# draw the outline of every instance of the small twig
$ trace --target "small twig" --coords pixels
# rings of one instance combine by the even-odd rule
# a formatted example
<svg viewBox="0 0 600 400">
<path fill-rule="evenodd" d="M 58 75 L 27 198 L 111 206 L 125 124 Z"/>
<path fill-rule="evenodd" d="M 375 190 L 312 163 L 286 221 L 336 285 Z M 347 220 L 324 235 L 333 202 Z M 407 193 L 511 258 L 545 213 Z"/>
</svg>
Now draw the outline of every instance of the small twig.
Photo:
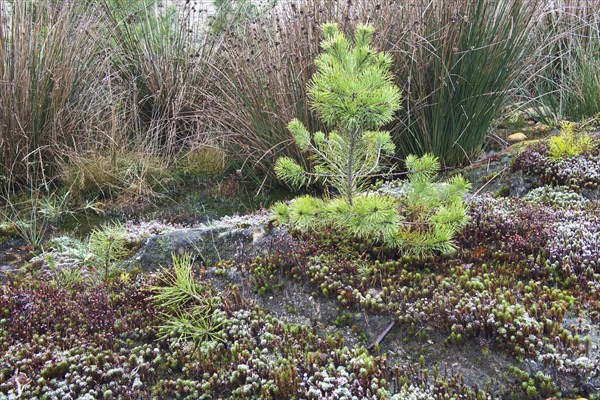
<svg viewBox="0 0 600 400">
<path fill-rule="evenodd" d="M 504 168 L 497 173 L 491 178 L 480 188 L 474 193 L 474 196 L 477 196 L 487 185 L 498 177 L 498 176 L 506 171 L 508 167 L 506 165 Z"/>
<path fill-rule="evenodd" d="M 426 327 L 424 324 L 423 326 L 419 328 L 419 329 L 415 334 L 414 336 L 417 337 Z"/>
<path fill-rule="evenodd" d="M 380 344 L 385 337 L 395 325 L 395 321 L 392 321 L 376 338 L 371 344 L 367 346 L 367 350 L 371 350 L 372 349 L 376 346 Z"/>
</svg>

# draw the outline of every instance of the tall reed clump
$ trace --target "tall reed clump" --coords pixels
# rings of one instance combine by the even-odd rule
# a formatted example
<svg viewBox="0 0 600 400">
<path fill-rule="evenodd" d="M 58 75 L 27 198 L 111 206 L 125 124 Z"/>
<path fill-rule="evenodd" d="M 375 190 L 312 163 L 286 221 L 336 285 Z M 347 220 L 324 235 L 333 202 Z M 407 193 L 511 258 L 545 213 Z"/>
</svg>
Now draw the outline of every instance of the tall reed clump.
<svg viewBox="0 0 600 400">
<path fill-rule="evenodd" d="M 543 15 L 540 33 L 537 37 L 540 50 L 531 66 L 531 78 L 525 94 L 526 98 L 533 107 L 539 109 L 540 114 L 551 114 L 558 119 L 567 118 L 577 120 L 595 115 L 600 112 L 600 40 L 600 0 L 560 0 L 552 3 L 552 7 Z"/>
<path fill-rule="evenodd" d="M 172 6 L 166 7 L 153 0 L 142 0 L 133 2 L 126 0 L 108 0 L 102 3 L 107 25 L 107 49 L 113 78 L 117 87 L 125 91 L 124 103 L 130 113 L 128 143 L 136 145 L 138 150 L 173 155 L 187 140 L 195 140 L 204 135 L 201 121 L 203 102 L 200 88 L 205 85 L 206 74 L 203 69 L 212 53 L 214 41 L 208 41 L 203 33 L 194 27 L 188 12 L 179 13 Z"/>
<path fill-rule="evenodd" d="M 461 0 L 450 2 L 419 0 L 408 4 L 393 2 L 385 3 L 374 19 L 375 26 L 383 25 L 382 32 L 391 52 L 395 55 L 395 73 L 397 81 L 406 94 L 406 113 L 401 113 L 393 132 L 400 155 L 432 153 L 438 156 L 443 164 L 450 165 L 460 164 L 473 158 L 481 149 L 491 124 L 517 78 L 526 65 L 531 51 L 530 44 L 541 3 L 537 0 Z"/>
<path fill-rule="evenodd" d="M 271 0 L 262 5 L 260 5 L 251 0 L 211 0 L 216 13 L 210 17 L 210 31 L 214 34 L 229 30 L 243 29 L 244 21 L 248 19 L 257 17 L 263 10 L 263 8 L 273 6 L 268 3 L 276 3 L 278 0 Z"/>
<path fill-rule="evenodd" d="M 96 23 L 91 8 L 83 3 L 62 1 L 40 0 L 36 1 L 18 1 L 0 5 L 0 174 L 11 182 L 46 184 L 59 158 L 61 145 L 71 145 L 79 140 L 82 129 L 81 121 L 94 109 L 89 100 L 97 74 L 97 43 L 92 34 Z"/>
</svg>

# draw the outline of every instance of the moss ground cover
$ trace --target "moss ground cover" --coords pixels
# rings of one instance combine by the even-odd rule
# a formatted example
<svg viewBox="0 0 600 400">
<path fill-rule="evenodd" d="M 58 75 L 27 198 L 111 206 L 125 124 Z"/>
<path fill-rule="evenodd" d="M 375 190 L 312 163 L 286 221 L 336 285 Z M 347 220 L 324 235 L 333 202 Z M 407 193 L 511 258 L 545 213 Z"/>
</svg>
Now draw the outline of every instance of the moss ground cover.
<svg viewBox="0 0 600 400">
<path fill-rule="evenodd" d="M 79 287 L 65 290 L 53 282 L 13 280 L 4 287 L 0 298 L 2 346 L 2 362 L 0 366 L 0 396 L 10 398 L 109 398 L 268 399 L 306 398 L 311 399 L 385 399 L 389 397 L 389 379 L 393 378 L 397 384 L 409 381 L 409 375 L 387 367 L 385 357 L 369 354 L 364 347 L 346 348 L 342 337 L 332 333 L 319 337 L 311 327 L 284 323 L 243 300 L 235 286 L 221 293 L 220 311 L 224 320 L 222 340 L 206 340 L 195 346 L 172 335 L 159 339 L 158 328 L 161 317 L 148 295 L 148 287 L 158 282 L 146 277 L 138 277 L 91 288 Z M 441 376 L 438 383 L 443 391 L 468 391 L 457 379 L 444 389 Z M 200 289 L 210 290 L 198 275 Z"/>
<path fill-rule="evenodd" d="M 60 271 L 36 273 L 36 266 L 8 276 L 0 292 L 0 398 L 247 399 L 484 399 L 488 398 L 531 399 L 597 397 L 599 380 L 600 286 L 600 210 L 593 189 L 580 190 L 572 185 L 553 186 L 550 174 L 547 184 L 530 190 L 523 198 L 494 198 L 486 194 L 467 198 L 469 222 L 456 236 L 456 252 L 417 258 L 332 226 L 317 230 L 293 231 L 283 252 L 245 264 L 223 263 L 210 273 L 212 265 L 194 265 L 182 258 L 173 268 L 158 273 L 116 272 L 103 280 L 63 279 Z M 293 309 L 281 315 L 257 306 L 257 298 L 286 296 L 285 281 L 306 285 L 315 303 L 330 302 L 339 306 L 339 317 L 329 323 L 297 324 L 288 319 Z M 432 354 L 430 342 L 439 354 L 479 354 L 483 361 L 491 354 L 507 361 L 492 375 L 478 381 L 459 368 Z M 565 164 L 544 158 L 548 145 L 543 143 L 525 151 L 515 159 L 515 171 L 525 158 L 532 164 L 526 173 L 533 174 L 552 161 L 559 176 Z M 356 315 L 383 318 L 394 322 L 388 335 L 366 337 L 356 323 Z M 216 283 L 215 276 L 228 275 L 229 271 L 242 270 L 254 295 L 234 283 Z M 159 295 L 178 285 L 181 295 L 174 304 Z M 597 146 L 587 153 L 563 159 L 578 162 L 594 156 Z M 580 176 L 583 182 L 595 179 L 593 170 L 584 170 Z M 65 257 L 54 268 L 64 268 Z"/>
<path fill-rule="evenodd" d="M 556 156 L 552 152 L 551 147 L 544 143 L 529 147 L 517 156 L 513 164 L 513 171 L 522 171 L 527 174 L 539 176 L 539 185 L 566 185 L 577 191 L 597 191 L 600 184 L 600 156 L 598 142 L 598 135 L 584 135 L 582 140 L 587 143 L 584 148 L 579 150 L 580 154 L 561 153 L 560 150 L 555 150 Z M 555 146 L 559 146 L 562 141 L 561 136 L 553 137 Z M 573 146 L 569 146 L 574 151 L 578 152 Z"/>
</svg>

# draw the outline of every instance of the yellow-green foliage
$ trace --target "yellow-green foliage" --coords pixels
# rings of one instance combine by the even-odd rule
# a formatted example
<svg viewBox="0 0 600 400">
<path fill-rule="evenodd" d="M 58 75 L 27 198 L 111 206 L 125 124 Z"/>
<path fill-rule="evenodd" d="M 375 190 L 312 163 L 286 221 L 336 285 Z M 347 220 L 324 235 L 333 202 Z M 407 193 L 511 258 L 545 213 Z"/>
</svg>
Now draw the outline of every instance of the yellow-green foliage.
<svg viewBox="0 0 600 400">
<path fill-rule="evenodd" d="M 227 166 L 225 154 L 222 149 L 215 146 L 201 146 L 188 152 L 178 161 L 177 169 L 179 174 L 185 178 L 202 179 L 216 178 L 221 176 L 225 173 Z"/>
<path fill-rule="evenodd" d="M 425 256 L 433 252 L 449 253 L 454 250 L 453 236 L 466 223 L 466 210 L 461 197 L 470 185 L 459 176 L 438 189 L 433 182 L 439 170 L 440 164 L 436 157 L 427 154 L 422 157 L 408 156 L 406 161 L 410 178 L 402 199 L 379 195 L 366 195 L 360 194 L 368 187 L 370 179 L 381 170 L 384 156 L 394 153 L 395 147 L 388 132 L 376 130 L 392 120 L 400 106 L 401 94 L 390 73 L 391 61 L 389 54 L 377 52 L 370 47 L 373 30 L 370 26 L 358 26 L 352 44 L 335 24 L 325 24 L 323 28 L 325 39 L 322 43 L 323 52 L 316 60 L 317 69 L 308 90 L 311 106 L 331 130 L 327 135 L 321 131 L 311 134 L 300 121 L 295 118 L 288 126 L 298 147 L 310 153 L 314 168 L 314 173 L 307 172 L 290 157 L 280 157 L 275 166 L 276 175 L 294 189 L 318 179 L 335 190 L 339 197 L 332 200 L 323 200 L 308 196 L 299 197 L 288 207 L 277 203 L 272 210 L 279 223 L 290 223 L 300 231 L 315 230 L 329 225 L 358 238 L 377 241 L 389 248 L 398 249 L 409 255 Z"/>
<path fill-rule="evenodd" d="M 62 168 L 61 180 L 64 185 L 68 187 L 71 194 L 76 197 L 83 197 L 87 198 L 120 196 L 129 198 L 140 197 L 152 197 L 155 191 L 163 187 L 172 179 L 166 161 L 157 156 L 153 156 L 138 152 L 125 152 L 113 155 L 91 152 L 83 155 L 75 155 L 69 159 L 69 163 Z"/>
<path fill-rule="evenodd" d="M 466 191 L 470 188 L 470 184 L 460 175 L 455 176 L 442 183 L 436 183 L 435 180 L 440 168 L 439 160 L 435 156 L 427 154 L 422 157 L 410 155 L 406 158 L 406 164 L 408 171 L 408 180 L 404 185 L 404 191 L 399 201 L 402 214 L 405 219 L 394 239 L 395 245 L 403 249 L 406 254 L 418 257 L 423 257 L 433 252 L 447 254 L 455 251 L 454 238 L 455 234 L 462 229 L 468 220 L 466 213 L 467 208 L 462 199 Z"/>
<path fill-rule="evenodd" d="M 226 317 L 221 309 L 221 299 L 217 294 L 197 283 L 194 277 L 194 258 L 188 253 L 182 255 L 172 254 L 173 268 L 164 271 L 160 278 L 162 284 L 148 288 L 154 293 L 152 299 L 158 308 L 162 310 L 163 320 L 163 325 L 159 326 L 159 334 L 161 338 L 174 337 L 176 342 L 183 341 L 191 342 L 197 345 L 206 341 L 223 341 L 223 328 L 225 327 Z"/>
<path fill-rule="evenodd" d="M 554 161 L 557 161 L 564 158 L 581 154 L 591 150 L 592 144 L 592 140 L 591 136 L 581 133 L 574 132 L 574 125 L 570 122 L 563 122 L 561 125 L 561 131 L 559 135 L 551 138 L 549 142 L 548 153 L 549 151 L 549 158 Z"/>
<path fill-rule="evenodd" d="M 376 241 L 391 249 L 397 249 L 407 255 L 423 258 L 435 252 L 446 254 L 455 251 L 454 236 L 467 223 L 466 207 L 462 198 L 471 185 L 461 176 L 456 176 L 442 183 L 435 182 L 440 166 L 437 157 L 427 154 L 422 157 L 411 156 L 407 157 L 408 180 L 404 182 L 401 193 L 397 198 L 381 195 L 356 195 L 350 203 L 345 197 L 323 200 L 308 196 L 299 197 L 288 207 L 282 203 L 276 203 L 271 210 L 278 222 L 289 224 L 301 231 L 313 231 L 330 226 L 357 238 Z"/>
<path fill-rule="evenodd" d="M 382 169 L 385 157 L 393 154 L 395 148 L 389 132 L 377 130 L 391 121 L 396 111 L 400 108 L 401 94 L 391 75 L 391 55 L 376 51 L 370 44 L 375 29 L 367 25 L 358 25 L 352 42 L 339 29 L 337 24 L 324 24 L 323 28 L 324 38 L 322 42 L 323 52 L 316 60 L 317 69 L 308 88 L 308 95 L 311 106 L 331 131 L 326 134 L 320 131 L 311 134 L 300 120 L 294 118 L 288 126 L 299 149 L 309 153 L 315 172 L 306 172 L 303 167 L 290 157 L 280 157 L 275 166 L 276 175 L 294 189 L 318 180 L 333 188 L 351 204 L 356 194 L 367 186 L 370 178 Z"/>
<path fill-rule="evenodd" d="M 60 179 L 69 188 L 72 193 L 77 194 L 86 195 L 90 194 L 97 195 L 108 195 L 118 187 L 118 177 L 116 167 L 110 158 L 96 153 L 91 153 L 78 157 L 72 158 L 70 165 L 64 167 Z"/>
</svg>

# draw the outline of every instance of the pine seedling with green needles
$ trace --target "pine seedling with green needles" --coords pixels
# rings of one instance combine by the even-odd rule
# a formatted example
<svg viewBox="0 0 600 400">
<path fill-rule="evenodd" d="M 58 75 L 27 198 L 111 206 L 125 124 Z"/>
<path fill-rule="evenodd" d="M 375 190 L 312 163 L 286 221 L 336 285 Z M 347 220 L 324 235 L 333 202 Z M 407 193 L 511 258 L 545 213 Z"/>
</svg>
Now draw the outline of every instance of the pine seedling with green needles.
<svg viewBox="0 0 600 400">
<path fill-rule="evenodd" d="M 454 232 L 451 228 L 442 226 L 434 226 L 432 230 L 423 231 L 415 230 L 400 230 L 396 240 L 397 246 L 401 247 L 405 255 L 421 259 L 435 252 L 446 254 L 454 252 L 456 247 L 453 241 Z"/>
<path fill-rule="evenodd" d="M 392 241 L 401 225 L 401 218 L 398 212 L 398 207 L 397 200 L 389 196 L 371 195 L 373 196 L 356 196 L 352 209 L 345 224 L 356 237 L 361 238 L 368 238 L 378 240 L 384 243 Z"/>
<path fill-rule="evenodd" d="M 324 221 L 322 211 L 324 203 L 321 199 L 309 196 L 301 196 L 303 197 L 296 198 L 289 208 L 289 217 L 294 223 L 295 227 L 303 231 L 316 228 L 322 225 Z"/>
<path fill-rule="evenodd" d="M 400 199 L 400 207 L 406 219 L 390 242 L 402 249 L 405 254 L 421 258 L 434 252 L 445 254 L 455 251 L 454 237 L 457 232 L 464 227 L 468 220 L 466 207 L 462 199 L 471 185 L 460 175 L 455 176 L 443 183 L 436 183 L 435 179 L 440 169 L 440 164 L 438 158 L 432 155 L 427 154 L 421 157 L 411 156 L 406 157 L 406 166 L 408 170 L 408 179 L 404 186 L 403 195 Z"/>
<path fill-rule="evenodd" d="M 224 341 L 224 332 L 223 330 L 226 319 L 222 312 L 219 312 L 209 307 L 195 306 L 191 311 L 177 312 L 175 315 L 163 314 L 164 324 L 159 326 L 159 339 L 176 336 L 175 342 L 179 342 L 183 341 L 192 342 L 197 345 L 205 341 Z"/>
<path fill-rule="evenodd" d="M 177 310 L 189 303 L 193 301 L 203 302 L 205 297 L 199 284 L 195 281 L 193 273 L 194 258 L 191 254 L 187 253 L 182 255 L 172 254 L 172 260 L 173 268 L 169 270 L 165 270 L 162 279 L 162 285 L 148 288 L 155 293 L 152 298 L 162 309 Z"/>
<path fill-rule="evenodd" d="M 89 250 L 92 255 L 91 260 L 92 266 L 102 281 L 107 281 L 113 273 L 118 262 L 124 260 L 130 253 L 126 246 L 125 230 L 121 224 L 117 223 L 113 224 L 109 223 L 103 225 L 99 228 L 95 228 L 90 235 L 89 240 Z"/>
<path fill-rule="evenodd" d="M 453 236 L 467 222 L 466 209 L 461 199 L 470 185 L 461 177 L 456 177 L 441 185 L 434 183 L 441 165 L 435 156 L 427 154 L 421 157 L 410 155 L 405 162 L 410 175 L 400 199 L 379 195 L 363 195 L 370 178 L 380 173 L 386 156 L 395 152 L 389 133 L 377 129 L 389 122 L 400 107 L 401 93 L 394 84 L 390 73 L 391 59 L 387 54 L 375 51 L 370 46 L 373 30 L 370 26 L 357 26 L 352 44 L 335 24 L 324 24 L 324 39 L 322 43 L 323 52 L 316 60 L 317 69 L 308 88 L 310 105 L 331 130 L 328 134 L 317 132 L 312 135 L 300 121 L 295 118 L 288 126 L 299 148 L 309 153 L 315 171 L 309 174 L 291 158 L 283 157 L 276 162 L 275 171 L 278 177 L 295 189 L 319 179 L 327 187 L 332 187 L 340 196 L 326 201 L 309 196 L 299 197 L 288 206 L 279 202 L 271 208 L 279 223 L 289 223 L 302 232 L 332 226 L 359 239 L 375 240 L 386 247 L 399 250 L 408 255 L 423 257 L 435 252 L 448 253 L 454 250 Z"/>
<path fill-rule="evenodd" d="M 163 324 L 159 326 L 160 338 L 176 337 L 176 342 L 188 341 L 198 344 L 204 341 L 223 341 L 223 330 L 226 319 L 224 313 L 220 310 L 221 302 L 219 297 L 213 295 L 213 291 L 195 281 L 193 271 L 194 259 L 190 253 L 182 255 L 172 254 L 173 268 L 165 271 L 161 279 L 161 284 L 149 288 L 154 294 L 151 299 L 162 310 Z"/>
<path fill-rule="evenodd" d="M 274 166 L 277 176 L 291 187 L 296 189 L 317 180 L 333 188 L 351 204 L 359 191 L 365 187 L 369 179 L 381 171 L 385 155 L 392 155 L 395 149 L 389 133 L 376 130 L 392 120 L 395 112 L 400 108 L 401 94 L 393 79 L 391 72 L 391 58 L 387 53 L 378 52 L 371 48 L 371 41 L 374 29 L 367 25 L 359 25 L 356 29 L 353 43 L 339 30 L 337 24 L 332 23 L 323 25 L 324 39 L 322 43 L 323 52 L 315 62 L 317 68 L 308 89 L 310 105 L 331 130 L 328 134 L 317 132 L 313 136 L 298 119 L 292 120 L 288 126 L 299 148 L 309 153 L 314 166 L 314 173 L 308 173 L 291 158 L 281 157 Z"/>
</svg>

